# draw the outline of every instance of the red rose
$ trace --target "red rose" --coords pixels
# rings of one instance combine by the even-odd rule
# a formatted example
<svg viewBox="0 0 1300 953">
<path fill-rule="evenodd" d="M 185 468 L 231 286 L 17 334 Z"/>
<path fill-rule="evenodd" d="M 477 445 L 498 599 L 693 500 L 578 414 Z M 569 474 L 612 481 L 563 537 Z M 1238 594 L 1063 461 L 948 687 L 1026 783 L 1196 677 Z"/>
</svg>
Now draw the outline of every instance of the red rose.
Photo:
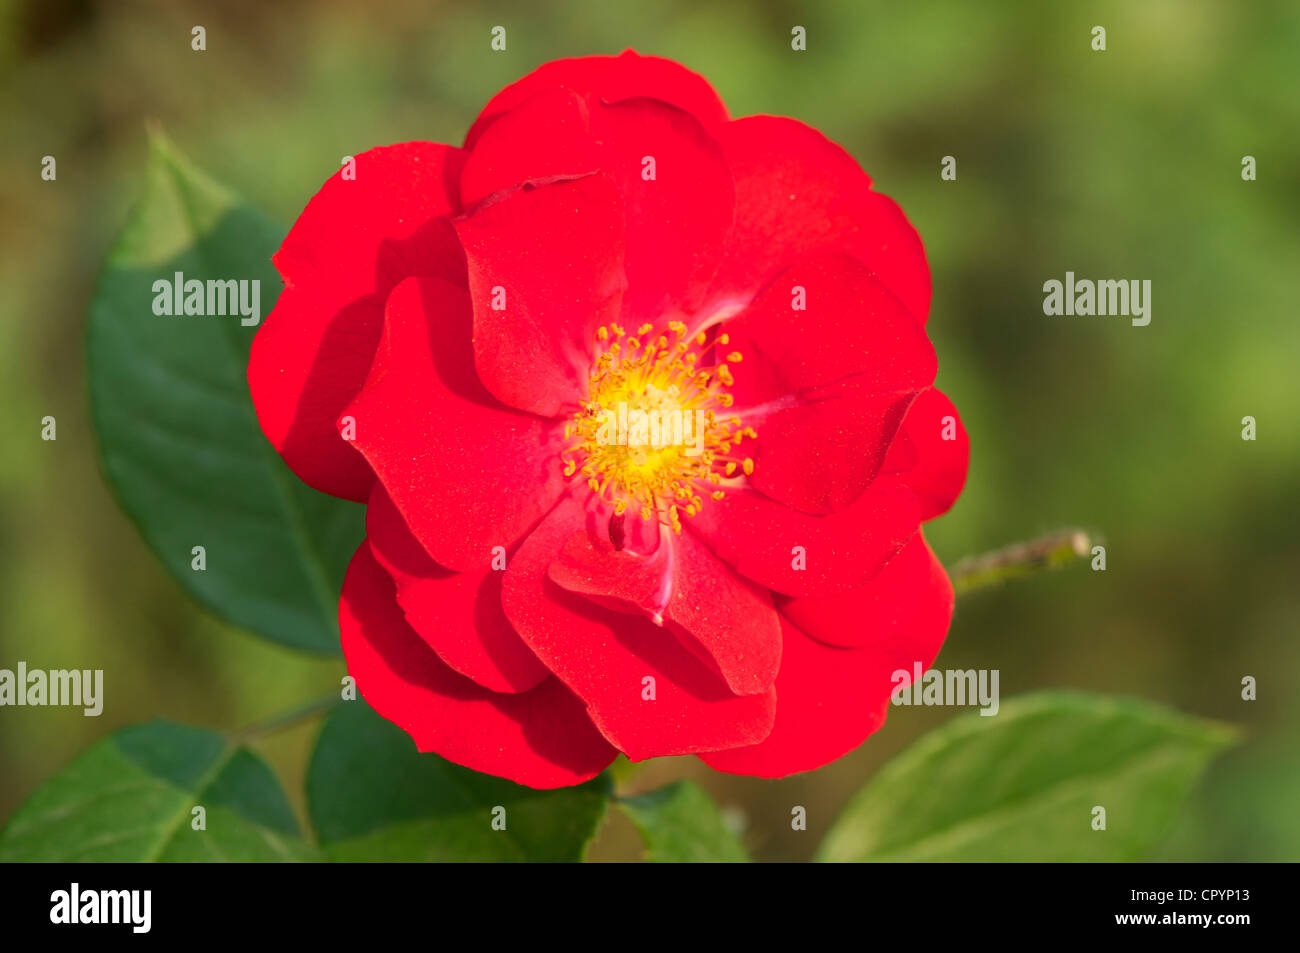
<svg viewBox="0 0 1300 953">
<path fill-rule="evenodd" d="M 845 151 L 799 121 L 762 115 L 733 121 L 708 82 L 673 62 L 632 53 L 551 62 L 496 95 L 470 130 L 464 148 L 414 141 L 357 155 L 354 176 L 333 175 L 305 209 L 274 259 L 286 288 L 254 342 L 248 377 L 262 429 L 292 468 L 318 490 L 367 503 L 368 538 L 351 561 L 339 611 L 346 662 L 367 702 L 410 734 L 421 750 L 538 788 L 575 784 L 598 774 L 620 750 L 633 759 L 695 753 L 720 771 L 773 777 L 818 767 L 853 749 L 884 722 L 894 672 L 932 663 L 951 620 L 953 590 L 918 528 L 950 507 L 964 482 L 968 447 L 954 408 L 932 385 L 937 363 L 925 330 L 931 285 L 918 234 Z"/>
</svg>

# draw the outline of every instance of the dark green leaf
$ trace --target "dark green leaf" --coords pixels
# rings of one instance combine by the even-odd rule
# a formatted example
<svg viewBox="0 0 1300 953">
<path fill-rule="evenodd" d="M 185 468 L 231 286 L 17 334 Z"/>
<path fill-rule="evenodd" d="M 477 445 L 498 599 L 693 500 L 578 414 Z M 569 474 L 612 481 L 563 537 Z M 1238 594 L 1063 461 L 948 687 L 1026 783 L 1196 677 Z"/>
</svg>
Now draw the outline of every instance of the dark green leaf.
<svg viewBox="0 0 1300 953">
<path fill-rule="evenodd" d="M 286 861 L 314 859 L 314 851 L 300 839 L 297 822 L 274 775 L 256 755 L 213 732 L 159 720 L 121 730 L 91 747 L 39 788 L 13 816 L 0 836 L 0 861 Z M 205 830 L 193 830 L 194 807 L 205 808 Z"/>
<path fill-rule="evenodd" d="M 1147 702 L 1054 692 L 1023 697 L 1003 704 L 997 716 L 963 715 L 925 736 L 885 766 L 850 802 L 821 845 L 819 859 L 829 861 L 1115 861 L 1139 858 L 1169 830 L 1192 787 L 1210 760 L 1236 737 L 1233 728 L 1181 714 Z M 1105 808 L 1106 830 L 1093 830 L 1094 807 Z"/>
<path fill-rule="evenodd" d="M 609 790 L 604 776 L 577 787 L 541 792 L 455 765 L 433 754 L 418 753 L 411 739 L 399 728 L 378 716 L 358 699 L 335 710 L 326 721 L 310 765 L 307 784 L 310 813 L 321 844 L 329 859 L 352 861 L 579 861 L 605 815 Z M 504 808 L 505 830 L 493 829 L 494 808 Z"/>
<path fill-rule="evenodd" d="M 283 231 L 190 165 L 163 138 L 152 138 L 146 191 L 109 255 L 92 304 L 88 340 L 88 366 L 92 413 L 106 475 L 123 507 L 169 572 L 196 598 L 228 620 L 281 643 L 320 652 L 337 652 L 337 598 L 346 564 L 363 535 L 363 508 L 316 492 L 298 480 L 277 455 L 257 425 L 246 381 L 247 355 L 256 326 L 242 326 L 240 316 L 155 316 L 153 282 L 182 273 L 185 279 L 260 280 L 260 316 L 270 313 L 282 284 L 270 262 Z M 206 571 L 191 568 L 195 546 L 205 547 Z"/>
<path fill-rule="evenodd" d="M 645 839 L 648 859 L 657 862 L 745 862 L 750 859 L 738 838 L 728 829 L 718 808 L 706 792 L 693 782 L 683 780 L 646 794 L 620 799 L 620 805 L 632 820 Z"/>
</svg>

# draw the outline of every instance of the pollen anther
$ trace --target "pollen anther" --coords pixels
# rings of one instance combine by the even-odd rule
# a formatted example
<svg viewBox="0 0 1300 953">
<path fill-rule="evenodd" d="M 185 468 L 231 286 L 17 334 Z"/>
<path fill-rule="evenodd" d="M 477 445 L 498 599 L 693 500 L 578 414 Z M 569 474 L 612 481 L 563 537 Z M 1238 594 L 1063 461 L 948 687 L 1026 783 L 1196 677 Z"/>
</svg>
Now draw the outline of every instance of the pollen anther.
<svg viewBox="0 0 1300 953">
<path fill-rule="evenodd" d="M 634 506 L 644 520 L 654 518 L 680 535 L 682 516 L 695 516 L 704 504 L 703 491 L 714 501 L 725 499 L 726 487 L 737 484 L 755 471 L 752 458 L 734 458 L 729 452 L 745 438 L 753 439 L 757 434 L 736 416 L 719 414 L 717 409 L 733 407 L 734 396 L 726 390 L 736 382 L 729 366 L 743 360 L 740 351 L 712 353 L 715 346 L 729 344 L 729 335 L 701 332 L 689 337 L 686 323 L 673 319 L 657 330 L 651 323 L 641 324 L 632 338 L 616 323 L 596 329 L 596 350 L 585 399 L 563 430 L 567 445 L 560 458 L 566 478 L 581 474 L 590 490 L 621 515 Z"/>
</svg>

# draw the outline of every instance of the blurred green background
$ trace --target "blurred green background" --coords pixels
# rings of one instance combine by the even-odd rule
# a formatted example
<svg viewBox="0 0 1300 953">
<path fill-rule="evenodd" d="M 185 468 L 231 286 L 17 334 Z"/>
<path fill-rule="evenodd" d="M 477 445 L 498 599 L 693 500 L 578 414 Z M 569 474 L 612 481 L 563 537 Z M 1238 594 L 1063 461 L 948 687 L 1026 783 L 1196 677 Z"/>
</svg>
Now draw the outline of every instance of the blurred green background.
<svg viewBox="0 0 1300 953">
<path fill-rule="evenodd" d="M 330 690 L 344 671 L 341 660 L 304 657 L 223 625 L 193 606 L 155 562 L 102 483 L 88 422 L 82 337 L 97 267 L 143 183 L 146 120 L 154 118 L 199 165 L 288 224 L 344 155 L 411 138 L 459 143 L 479 107 L 500 87 L 550 58 L 633 49 L 676 58 L 709 78 L 737 116 L 762 112 L 797 116 L 842 143 L 903 207 L 926 241 L 935 287 L 930 330 L 940 356 L 940 384 L 960 407 L 973 444 L 969 485 L 954 511 L 927 531 L 944 561 L 1074 524 L 1104 538 L 1108 570 L 1069 569 L 962 599 L 939 666 L 1000 669 L 1002 697 L 1049 685 L 1136 695 L 1245 726 L 1249 742 L 1217 763 L 1159 856 L 1180 859 L 1300 859 L 1300 648 L 1296 639 L 1300 610 L 1300 322 L 1300 4 L 1276 2 L 839 2 L 495 3 L 8 0 L 0 11 L 0 667 L 104 668 L 106 708 L 98 719 L 70 709 L 0 709 L 0 819 L 78 750 L 119 726 L 158 716 L 215 728 L 240 727 Z M 690 758 L 655 761 L 634 777 L 638 788 L 691 774 L 731 810 L 759 859 L 806 859 L 848 796 L 889 756 L 954 712 L 900 708 L 863 748 L 822 771 L 775 782 L 715 775 Z M 1151 279 L 1152 324 L 1137 329 L 1121 318 L 1045 318 L 1041 286 L 1071 270 L 1081 277 Z M 258 743 L 301 806 L 300 783 L 316 727 L 308 724 Z M 615 815 L 591 852 L 602 860 L 638 855 L 630 823 Z M 489 29 L 507 26 L 508 52 L 490 52 Z M 790 831 L 790 806 L 808 807 L 808 831 Z M 808 52 L 790 51 L 790 28 L 807 27 Z M 58 181 L 40 180 L 41 156 L 57 156 Z M 42 416 L 58 418 L 58 441 L 40 441 Z M 190 51 L 190 28 L 206 26 L 207 52 Z M 1258 701 L 1240 700 L 1243 675 L 1259 679 Z M 1258 182 L 1240 179 L 1242 156 L 1257 157 Z M 1090 50 L 1092 26 L 1107 27 L 1108 51 Z M 940 181 L 942 156 L 957 157 L 958 180 Z M 1258 418 L 1258 441 L 1241 440 L 1241 417 Z"/>
</svg>

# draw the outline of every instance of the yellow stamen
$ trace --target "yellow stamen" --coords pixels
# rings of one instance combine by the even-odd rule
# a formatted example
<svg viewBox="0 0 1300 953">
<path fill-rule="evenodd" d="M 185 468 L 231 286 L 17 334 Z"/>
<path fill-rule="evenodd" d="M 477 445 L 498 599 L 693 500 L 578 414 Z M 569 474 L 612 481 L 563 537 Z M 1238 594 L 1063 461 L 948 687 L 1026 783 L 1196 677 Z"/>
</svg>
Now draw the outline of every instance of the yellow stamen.
<svg viewBox="0 0 1300 953">
<path fill-rule="evenodd" d="M 728 364 L 739 364 L 743 356 L 736 350 L 725 355 L 725 364 L 708 355 L 717 344 L 728 344 L 729 336 L 721 333 L 711 341 L 705 331 L 688 338 L 686 323 L 673 319 L 657 330 L 650 322 L 636 327 L 636 337 L 625 337 L 625 329 L 614 323 L 596 329 L 597 346 L 586 399 L 563 430 L 567 446 L 561 457 L 565 477 L 581 473 L 590 489 L 621 515 L 634 506 L 644 519 L 653 518 L 681 534 L 681 516 L 695 516 L 703 505 L 703 489 L 714 502 L 725 498 L 724 479 L 739 480 L 738 467 L 748 476 L 754 472 L 750 457 L 740 463 L 727 452 L 745 436 L 756 436 L 738 417 L 722 417 L 716 410 L 733 406 L 735 397 L 723 389 L 736 383 Z"/>
</svg>

